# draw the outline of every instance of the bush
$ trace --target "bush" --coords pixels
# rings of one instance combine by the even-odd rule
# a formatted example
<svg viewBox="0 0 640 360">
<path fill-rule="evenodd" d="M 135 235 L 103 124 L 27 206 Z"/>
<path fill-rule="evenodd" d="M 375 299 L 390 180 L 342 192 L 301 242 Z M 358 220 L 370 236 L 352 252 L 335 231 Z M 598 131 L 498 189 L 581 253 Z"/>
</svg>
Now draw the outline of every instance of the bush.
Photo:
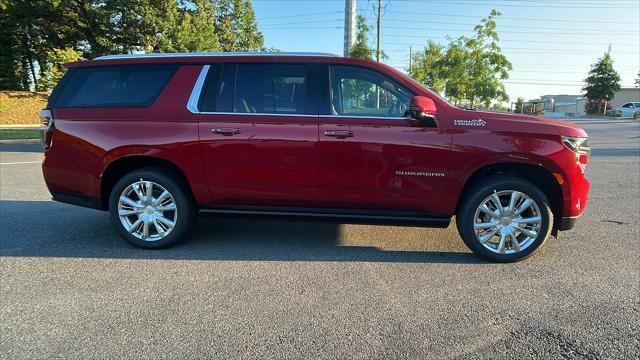
<svg viewBox="0 0 640 360">
<path fill-rule="evenodd" d="M 48 93 L 43 93 L 20 91 L 2 91 L 0 94 L 0 124 L 4 125 L 23 124 L 31 124 L 35 125 L 39 124 L 39 119 L 38 115 L 40 110 L 46 107 Z"/>
<path fill-rule="evenodd" d="M 605 113 L 604 108 L 606 103 L 606 109 L 607 111 L 612 109 L 612 105 L 610 101 L 609 102 L 603 99 L 597 99 L 592 100 L 588 99 L 585 102 L 585 112 L 588 114 L 601 114 Z"/>
</svg>

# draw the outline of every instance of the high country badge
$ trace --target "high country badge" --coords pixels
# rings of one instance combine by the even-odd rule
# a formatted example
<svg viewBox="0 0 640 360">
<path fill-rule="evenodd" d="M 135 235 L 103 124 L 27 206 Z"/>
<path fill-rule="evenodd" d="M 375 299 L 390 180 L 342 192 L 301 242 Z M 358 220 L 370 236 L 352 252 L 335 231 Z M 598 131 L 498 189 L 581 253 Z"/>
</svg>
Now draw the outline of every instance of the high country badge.
<svg viewBox="0 0 640 360">
<path fill-rule="evenodd" d="M 473 119 L 471 120 L 455 120 L 454 119 L 453 124 L 457 126 L 468 126 L 483 127 L 486 125 L 486 121 L 485 121 L 481 119 Z"/>
</svg>

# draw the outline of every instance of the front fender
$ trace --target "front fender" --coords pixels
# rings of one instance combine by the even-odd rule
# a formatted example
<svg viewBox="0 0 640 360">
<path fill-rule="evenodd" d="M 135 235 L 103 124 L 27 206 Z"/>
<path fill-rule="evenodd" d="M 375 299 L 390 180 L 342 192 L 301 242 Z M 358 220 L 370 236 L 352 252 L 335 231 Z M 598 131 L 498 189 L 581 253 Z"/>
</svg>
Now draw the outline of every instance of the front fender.
<svg viewBox="0 0 640 360">
<path fill-rule="evenodd" d="M 567 153 L 567 149 L 557 141 L 558 135 L 544 135 L 538 134 L 534 137 L 526 134 L 515 136 L 486 132 L 480 135 L 468 133 L 454 135 L 454 143 L 452 149 L 449 190 L 449 201 L 443 204 L 442 211 L 446 213 L 454 213 L 459 199 L 470 178 L 475 174 L 491 166 L 514 164 L 534 166 L 548 172 L 556 178 L 560 176 L 566 180 L 568 176 L 563 165 L 568 161 L 567 156 L 573 155 Z M 564 181 L 560 186 L 562 191 L 563 201 L 571 198 L 571 189 L 568 182 Z"/>
</svg>

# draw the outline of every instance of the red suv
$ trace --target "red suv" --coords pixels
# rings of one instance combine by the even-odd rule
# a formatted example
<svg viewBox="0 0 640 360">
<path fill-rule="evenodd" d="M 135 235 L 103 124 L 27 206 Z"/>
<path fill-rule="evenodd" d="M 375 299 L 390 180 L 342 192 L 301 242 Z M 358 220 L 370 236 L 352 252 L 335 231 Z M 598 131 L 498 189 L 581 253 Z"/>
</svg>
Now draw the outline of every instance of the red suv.
<svg viewBox="0 0 640 360">
<path fill-rule="evenodd" d="M 508 262 L 527 258 L 553 233 L 571 228 L 584 209 L 590 184 L 583 175 L 590 150 L 584 129 L 569 123 L 531 116 L 459 109 L 399 71 L 378 63 L 323 54 L 192 53 L 188 54 L 113 55 L 67 64 L 69 70 L 51 95 L 43 113 L 44 177 L 54 200 L 108 211 L 117 230 L 128 242 L 143 248 L 165 248 L 186 237 L 198 213 L 232 217 L 254 217 L 349 223 L 447 227 L 453 214 L 461 237 L 476 254 L 495 261 Z"/>
</svg>

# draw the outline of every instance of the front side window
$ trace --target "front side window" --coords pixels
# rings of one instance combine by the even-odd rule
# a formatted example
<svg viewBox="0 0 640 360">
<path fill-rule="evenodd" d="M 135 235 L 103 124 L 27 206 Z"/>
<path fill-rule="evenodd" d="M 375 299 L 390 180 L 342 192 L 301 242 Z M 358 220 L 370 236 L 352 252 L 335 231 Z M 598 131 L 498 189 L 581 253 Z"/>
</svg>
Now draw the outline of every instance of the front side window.
<svg viewBox="0 0 640 360">
<path fill-rule="evenodd" d="M 149 106 L 155 101 L 175 71 L 176 66 L 115 66 L 113 67 L 85 68 L 76 69 L 63 88 L 55 104 L 56 107 L 111 107 L 115 106 L 130 107 Z"/>
<path fill-rule="evenodd" d="M 331 86 L 331 103 L 334 113 L 338 115 L 351 116 L 394 117 L 403 117 L 408 109 L 412 94 L 407 90 L 386 76 L 374 71 L 360 67 L 333 65 L 330 72 Z"/>
</svg>

